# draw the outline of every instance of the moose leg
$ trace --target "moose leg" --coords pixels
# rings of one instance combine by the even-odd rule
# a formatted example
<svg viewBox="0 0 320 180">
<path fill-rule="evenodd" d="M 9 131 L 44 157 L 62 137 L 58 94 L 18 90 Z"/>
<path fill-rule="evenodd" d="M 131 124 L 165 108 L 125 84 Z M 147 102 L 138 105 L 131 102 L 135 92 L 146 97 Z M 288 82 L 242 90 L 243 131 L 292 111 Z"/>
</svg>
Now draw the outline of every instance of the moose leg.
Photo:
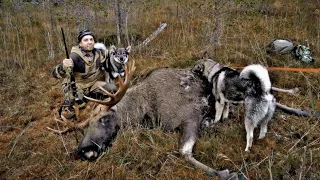
<svg viewBox="0 0 320 180">
<path fill-rule="evenodd" d="M 299 88 L 295 87 L 297 88 L 289 89 L 283 89 L 275 87 L 272 87 L 273 92 L 274 91 L 286 93 L 293 94 L 297 93 L 299 90 Z"/>
<path fill-rule="evenodd" d="M 199 129 L 198 123 L 193 121 L 194 120 L 190 120 L 186 122 L 185 123 L 182 128 L 182 133 L 180 139 L 180 153 L 184 156 L 192 156 L 192 153 L 193 147 L 198 137 L 198 127 Z"/>
<path fill-rule="evenodd" d="M 196 167 L 201 169 L 205 171 L 207 173 L 212 176 L 218 176 L 223 179 L 225 179 L 229 176 L 230 176 L 229 170 L 218 171 L 211 168 L 200 162 L 193 157 L 192 151 L 195 143 L 198 137 L 198 135 L 199 123 L 191 119 L 190 119 L 183 125 L 182 134 L 180 138 L 180 149 L 179 151 L 182 156 L 190 163 Z"/>
<path fill-rule="evenodd" d="M 318 119 L 320 119 L 320 114 L 319 112 L 304 110 L 290 107 L 283 105 L 279 103 L 276 103 L 276 107 L 281 110 L 285 112 L 286 113 L 300 116 L 311 117 L 313 116 L 317 118 Z"/>
</svg>

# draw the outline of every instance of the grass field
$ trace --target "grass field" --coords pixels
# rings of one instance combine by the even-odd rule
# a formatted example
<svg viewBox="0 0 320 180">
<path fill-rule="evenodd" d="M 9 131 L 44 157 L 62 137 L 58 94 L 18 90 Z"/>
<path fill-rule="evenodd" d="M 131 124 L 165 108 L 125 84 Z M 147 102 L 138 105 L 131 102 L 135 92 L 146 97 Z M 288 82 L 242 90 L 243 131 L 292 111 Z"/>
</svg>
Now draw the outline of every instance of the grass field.
<svg viewBox="0 0 320 180">
<path fill-rule="evenodd" d="M 53 119 L 64 97 L 60 89 L 60 81 L 51 77 L 51 69 L 66 57 L 60 29 L 64 28 L 68 48 L 76 44 L 78 31 L 84 29 L 89 29 L 95 33 L 97 41 L 116 45 L 116 27 L 113 6 L 114 1 L 85 0 L 73 1 L 32 1 L 37 3 L 0 0 L 0 80 L 1 84 L 0 131 L 0 179 L 213 179 L 203 172 L 190 165 L 177 154 L 179 133 L 165 133 L 158 129 L 151 130 L 129 127 L 121 130 L 112 148 L 107 151 L 95 162 L 88 162 L 77 160 L 70 154 L 75 148 L 77 144 L 75 136 L 82 138 L 81 132 L 60 136 L 46 130 L 46 126 L 55 127 Z M 135 60 L 137 68 L 136 77 L 155 67 L 190 68 L 196 60 L 205 55 L 229 66 L 243 66 L 254 63 L 259 63 L 269 67 L 320 68 L 320 4 L 318 0 L 303 1 L 299 0 L 250 0 L 223 1 L 171 0 L 138 0 L 121 2 L 121 8 L 128 18 L 124 23 L 126 37 L 119 46 L 127 46 L 129 42 L 132 47 L 131 60 Z M 318 119 L 288 115 L 278 110 L 268 128 L 268 132 L 264 140 L 257 140 L 258 131 L 255 132 L 255 137 L 251 153 L 244 152 L 246 143 L 243 119 L 243 105 L 238 105 L 229 119 L 217 124 L 214 128 L 202 132 L 194 150 L 194 155 L 198 160 L 215 169 L 227 169 L 243 172 L 249 179 L 319 179 L 320 159 L 320 127 Z M 300 91 L 294 95 L 275 93 L 277 101 L 291 107 L 320 111 L 320 73 L 269 71 L 270 77 L 274 86 L 284 88 L 299 87 Z M 310 47 L 316 60 L 314 64 L 304 64 L 295 60 L 289 55 L 274 55 L 266 54 L 265 47 L 273 38 L 284 38 L 295 39 L 298 45 L 309 39 Z M 167 23 L 165 30 L 146 46 L 140 49 L 136 47 L 157 29 L 161 23 Z"/>
</svg>

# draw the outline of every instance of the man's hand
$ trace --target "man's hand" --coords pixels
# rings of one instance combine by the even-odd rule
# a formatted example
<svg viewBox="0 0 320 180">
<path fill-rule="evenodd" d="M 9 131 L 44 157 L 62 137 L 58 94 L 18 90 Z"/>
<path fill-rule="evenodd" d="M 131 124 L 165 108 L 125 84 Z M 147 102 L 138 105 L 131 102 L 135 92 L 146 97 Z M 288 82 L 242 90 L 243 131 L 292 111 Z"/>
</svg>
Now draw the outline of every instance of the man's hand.
<svg viewBox="0 0 320 180">
<path fill-rule="evenodd" d="M 62 63 L 63 65 L 63 69 L 66 70 L 68 69 L 66 68 L 72 68 L 73 66 L 73 61 L 70 59 L 64 59 Z"/>
</svg>

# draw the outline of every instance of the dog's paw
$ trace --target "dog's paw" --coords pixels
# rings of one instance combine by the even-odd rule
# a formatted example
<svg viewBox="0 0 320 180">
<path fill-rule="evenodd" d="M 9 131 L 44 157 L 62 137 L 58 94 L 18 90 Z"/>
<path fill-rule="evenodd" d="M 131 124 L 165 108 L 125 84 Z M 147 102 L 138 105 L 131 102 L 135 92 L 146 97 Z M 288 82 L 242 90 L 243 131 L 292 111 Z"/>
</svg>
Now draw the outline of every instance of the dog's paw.
<svg viewBox="0 0 320 180">
<path fill-rule="evenodd" d="M 213 128 L 217 125 L 215 123 L 211 122 L 209 126 L 211 128 Z"/>
<path fill-rule="evenodd" d="M 215 124 L 219 122 L 221 120 L 219 119 L 215 119 L 213 122 L 213 124 Z"/>
<path fill-rule="evenodd" d="M 227 169 L 221 171 L 217 171 L 218 176 L 223 179 L 227 179 L 227 178 L 230 174 L 229 170 Z"/>
<path fill-rule="evenodd" d="M 223 117 L 222 120 L 223 121 L 227 120 L 228 119 L 229 119 L 228 115 L 227 117 Z"/>
</svg>

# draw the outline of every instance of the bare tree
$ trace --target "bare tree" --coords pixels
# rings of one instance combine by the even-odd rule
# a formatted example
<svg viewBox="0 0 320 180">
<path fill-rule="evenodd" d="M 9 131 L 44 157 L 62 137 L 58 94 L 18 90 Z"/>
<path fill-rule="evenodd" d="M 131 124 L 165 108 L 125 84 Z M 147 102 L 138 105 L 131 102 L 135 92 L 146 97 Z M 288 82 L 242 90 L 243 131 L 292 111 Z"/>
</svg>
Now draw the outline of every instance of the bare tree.
<svg viewBox="0 0 320 180">
<path fill-rule="evenodd" d="M 120 45 L 121 43 L 122 27 L 121 19 L 120 4 L 119 0 L 114 0 L 114 7 L 115 19 L 116 23 L 117 35 L 117 44 Z"/>
<path fill-rule="evenodd" d="M 213 43 L 214 51 L 214 56 L 219 42 L 219 40 L 223 33 L 224 23 L 224 17 L 226 14 L 230 14 L 229 10 L 227 8 L 231 6 L 232 4 L 232 2 L 225 0 L 219 1 L 221 0 L 214 0 L 213 3 L 213 13 L 212 13 L 214 21 L 214 27 L 213 36 L 211 40 L 212 45 Z"/>
</svg>

